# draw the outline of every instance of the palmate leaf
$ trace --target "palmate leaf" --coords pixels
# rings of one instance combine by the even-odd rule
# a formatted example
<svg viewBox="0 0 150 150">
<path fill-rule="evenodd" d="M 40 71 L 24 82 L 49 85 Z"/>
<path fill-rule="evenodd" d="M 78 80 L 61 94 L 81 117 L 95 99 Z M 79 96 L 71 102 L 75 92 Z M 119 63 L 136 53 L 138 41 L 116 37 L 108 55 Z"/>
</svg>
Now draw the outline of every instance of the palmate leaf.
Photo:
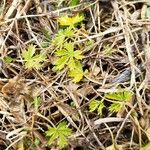
<svg viewBox="0 0 150 150">
<path fill-rule="evenodd" d="M 61 16 L 58 21 L 59 21 L 60 25 L 63 26 L 73 26 L 77 24 L 78 23 L 82 22 L 84 19 L 85 18 L 81 15 L 77 14 L 76 16 L 70 17 L 68 15 L 64 16 Z"/>
<path fill-rule="evenodd" d="M 102 111 L 104 107 L 105 109 L 105 106 L 103 102 L 101 101 L 96 100 L 92 100 L 89 104 L 90 113 L 91 112 L 92 112 L 96 110 L 97 110 L 98 115 L 102 115 Z"/>
<path fill-rule="evenodd" d="M 60 50 L 59 50 L 55 52 L 55 55 L 58 56 L 64 56 L 68 54 L 68 51 L 64 49 Z"/>
<path fill-rule="evenodd" d="M 118 101 L 126 102 L 131 100 L 133 95 L 133 93 L 129 91 L 125 90 L 124 92 L 122 89 L 122 91 L 110 93 L 105 93 L 105 98 Z"/>
<path fill-rule="evenodd" d="M 65 56 L 69 59 L 72 58 L 73 59 L 74 58 L 78 60 L 82 60 L 83 58 L 82 52 L 79 50 L 74 51 L 74 44 L 70 42 L 71 43 L 65 43 L 64 45 L 64 49 L 57 50 L 55 53 L 56 56 Z"/>
<path fill-rule="evenodd" d="M 22 56 L 25 62 L 25 68 L 30 70 L 31 69 L 36 68 L 34 69 L 38 69 L 42 67 L 42 63 L 46 58 L 46 54 L 41 54 L 35 55 L 36 50 L 35 46 L 31 45 L 28 45 L 30 46 L 26 49 L 28 50 L 25 50 L 22 54 Z"/>
<path fill-rule="evenodd" d="M 114 103 L 109 106 L 109 111 L 112 112 L 117 112 L 121 111 L 121 110 L 123 106 L 123 104 L 121 103 Z"/>
<path fill-rule="evenodd" d="M 89 107 L 90 111 L 91 112 L 95 111 L 98 107 L 100 103 L 101 102 L 97 100 L 93 100 L 89 103 Z"/>
<path fill-rule="evenodd" d="M 82 52 L 79 50 L 74 51 L 74 44 L 72 43 L 65 43 L 64 45 L 64 49 L 57 50 L 55 53 L 55 55 L 59 57 L 54 63 L 55 67 L 54 65 L 53 71 L 61 70 L 62 69 L 67 65 L 69 69 L 69 76 L 74 78 L 73 81 L 74 82 L 78 82 L 82 79 L 84 74 L 82 66 L 79 60 L 82 60 L 83 58 Z"/>
<path fill-rule="evenodd" d="M 53 67 L 53 71 L 55 71 L 63 69 L 64 67 L 67 63 L 69 58 L 66 56 L 62 56 L 62 57 L 55 61 L 54 64 L 56 66 Z"/>
<path fill-rule="evenodd" d="M 35 46 L 33 45 L 29 45 L 26 52 L 25 50 L 22 54 L 23 57 L 26 61 L 31 59 L 34 54 L 36 50 Z"/>
<path fill-rule="evenodd" d="M 67 29 L 63 29 L 59 30 L 59 31 L 56 36 L 52 41 L 53 44 L 61 46 L 59 45 L 61 45 L 65 42 L 65 38 L 70 38 L 74 36 L 75 31 L 73 30 L 69 27 L 65 28 Z"/>
<path fill-rule="evenodd" d="M 63 123 L 58 123 L 60 124 L 56 127 L 51 127 L 47 130 L 49 131 L 46 131 L 46 136 L 49 137 L 48 144 L 50 145 L 54 143 L 55 142 L 57 142 L 59 149 L 61 149 L 65 147 L 65 145 L 66 147 L 68 143 L 67 139 L 69 135 L 70 136 L 72 132 L 73 131 L 69 128 L 67 126 L 66 122 L 61 122 Z"/>
</svg>

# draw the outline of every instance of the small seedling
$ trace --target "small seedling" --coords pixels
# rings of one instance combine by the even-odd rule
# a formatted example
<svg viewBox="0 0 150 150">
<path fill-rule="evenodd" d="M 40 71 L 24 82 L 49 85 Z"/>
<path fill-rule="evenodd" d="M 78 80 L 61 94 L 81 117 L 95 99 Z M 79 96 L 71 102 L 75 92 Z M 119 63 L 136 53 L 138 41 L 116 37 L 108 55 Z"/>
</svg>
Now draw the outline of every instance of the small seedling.
<svg viewBox="0 0 150 150">
<path fill-rule="evenodd" d="M 68 66 L 69 70 L 69 76 L 74 78 L 74 82 L 78 82 L 82 79 L 83 75 L 83 71 L 82 66 L 80 62 L 83 58 L 82 51 L 78 50 L 74 50 L 74 44 L 70 42 L 71 43 L 65 43 L 64 45 L 64 49 L 58 50 L 55 52 L 55 54 L 58 58 L 59 57 L 54 63 L 55 67 L 52 69 L 55 71 L 63 69 L 65 66 L 66 65 Z"/>
<path fill-rule="evenodd" d="M 101 101 L 99 100 L 92 100 L 89 105 L 90 112 L 92 112 L 96 110 L 97 110 L 98 114 L 98 115 L 102 115 L 102 109 L 106 107 L 103 102 L 105 100 L 111 100 L 112 102 L 112 103 L 109 107 L 109 111 L 112 112 L 117 112 L 121 111 L 121 110 L 125 103 L 131 101 L 132 99 L 133 93 L 129 91 L 125 90 L 122 90 L 117 92 L 107 93 L 105 94 L 103 99 Z"/>
<path fill-rule="evenodd" d="M 69 127 L 68 129 L 66 122 L 62 122 L 56 127 L 51 127 L 47 130 L 49 131 L 46 131 L 46 135 L 48 138 L 48 144 L 50 145 L 56 142 L 58 146 L 59 149 L 61 149 L 68 145 L 68 141 L 67 138 L 71 135 L 72 131 Z"/>
<path fill-rule="evenodd" d="M 53 40 L 52 41 L 52 42 L 56 47 L 59 50 L 56 50 L 55 54 L 58 58 L 54 63 L 53 71 L 58 71 L 62 69 L 67 66 L 69 70 L 68 74 L 69 74 L 70 77 L 73 77 L 73 82 L 78 82 L 82 79 L 85 72 L 84 72 L 81 64 L 81 60 L 83 59 L 82 51 L 78 50 L 75 50 L 76 47 L 74 43 L 76 41 L 75 37 L 78 36 L 77 31 L 75 27 L 76 25 L 84 20 L 84 17 L 81 15 L 77 14 L 76 16 L 70 17 L 68 15 L 60 17 L 58 20 L 60 26 L 63 26 L 67 28 L 60 30 Z"/>
<path fill-rule="evenodd" d="M 70 17 L 67 15 L 60 17 L 58 21 L 61 26 L 69 26 L 75 28 L 73 27 L 84 20 L 84 16 L 82 15 L 77 14 L 76 16 Z"/>
<path fill-rule="evenodd" d="M 36 50 L 35 46 L 33 45 L 29 45 L 27 49 L 28 50 L 25 50 L 22 54 L 22 56 L 25 62 L 25 68 L 30 70 L 34 68 L 36 69 L 40 69 L 42 66 L 42 62 L 45 61 L 46 57 L 46 54 L 42 53 L 43 54 L 37 54 L 37 55 L 35 54 Z"/>
<path fill-rule="evenodd" d="M 96 110 L 97 110 L 98 115 L 102 115 L 102 111 L 105 106 L 103 102 L 104 101 L 93 100 L 89 103 L 89 108 L 91 113 L 92 112 Z"/>
<path fill-rule="evenodd" d="M 39 107 L 41 103 L 41 98 L 39 97 L 35 97 L 33 102 L 35 110 L 35 112 L 38 112 Z"/>
<path fill-rule="evenodd" d="M 69 27 L 68 28 L 59 30 L 59 31 L 56 35 L 56 36 L 52 41 L 52 43 L 60 47 L 65 43 L 66 40 L 67 42 L 68 38 L 72 38 L 74 36 L 75 32 L 74 30 Z"/>
</svg>

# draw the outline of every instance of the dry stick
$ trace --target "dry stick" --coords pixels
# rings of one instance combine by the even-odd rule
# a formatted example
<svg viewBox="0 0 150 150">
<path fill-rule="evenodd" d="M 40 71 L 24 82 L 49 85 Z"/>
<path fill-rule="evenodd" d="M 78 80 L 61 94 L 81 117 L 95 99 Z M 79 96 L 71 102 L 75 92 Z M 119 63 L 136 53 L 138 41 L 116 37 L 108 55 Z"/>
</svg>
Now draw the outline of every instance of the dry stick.
<svg viewBox="0 0 150 150">
<path fill-rule="evenodd" d="M 10 150 L 11 147 L 17 143 L 27 135 L 28 134 L 24 131 L 23 133 L 22 131 L 22 136 L 20 137 L 8 146 L 5 150 Z"/>
<path fill-rule="evenodd" d="M 42 27 L 46 28 L 48 30 L 49 34 L 52 33 L 52 30 L 49 24 L 50 18 L 49 20 L 47 15 L 46 17 L 42 18 L 44 17 L 39 17 L 39 21 Z M 36 8 L 37 14 L 41 14 L 43 11 L 41 7 L 41 2 L 38 0 L 34 0 L 34 1 Z M 48 3 L 48 2 L 47 1 L 47 3 Z M 46 7 L 46 6 L 45 5 L 45 7 Z"/>
<path fill-rule="evenodd" d="M 126 16 L 125 20 L 126 18 L 126 26 L 124 27 L 123 21 L 121 17 L 121 14 L 118 7 L 117 1 L 113 1 L 115 2 L 112 2 L 112 7 L 113 5 L 114 9 L 117 9 L 117 12 L 115 12 L 116 18 L 119 23 L 120 21 L 120 24 L 123 30 L 124 34 L 126 47 L 129 60 L 131 67 L 132 73 L 131 75 L 130 88 L 135 84 L 135 75 L 134 64 L 132 56 L 131 46 L 129 36 L 129 30 L 130 30 L 128 26 L 127 16 Z M 117 140 L 117 139 L 125 123 L 125 122 L 130 115 L 132 111 L 136 105 L 136 103 L 134 106 L 127 115 L 120 128 L 117 133 L 115 140 L 116 142 Z M 125 15 L 128 15 L 126 13 L 125 11 Z"/>
<path fill-rule="evenodd" d="M 124 119 L 124 120 L 121 125 L 119 129 L 115 138 L 115 142 L 117 143 L 117 140 L 121 131 L 124 126 L 124 125 L 128 120 L 128 119 L 130 116 L 132 112 L 135 108 L 137 106 L 137 102 L 128 113 Z"/>
<path fill-rule="evenodd" d="M 57 104 L 55 101 L 54 103 L 57 107 L 59 111 L 63 114 L 68 121 L 68 123 L 69 121 L 71 125 L 75 128 L 76 128 L 77 131 L 85 138 L 88 143 L 89 141 L 86 137 L 80 130 L 72 119 L 69 115 L 61 106 L 57 105 Z M 49 91 L 48 90 L 48 92 L 49 92 Z"/>
<path fill-rule="evenodd" d="M 1 45 L 0 52 L 3 58 L 3 55 L 4 57 L 3 50 L 4 46 L 6 41 L 11 33 L 11 31 L 14 25 L 16 18 L 20 17 L 22 14 L 22 13 L 27 11 L 30 3 L 31 1 L 32 0 L 28 0 L 25 5 L 21 11 L 19 10 L 16 15 L 15 18 L 14 17 L 12 21 L 14 21 L 9 25 L 9 29 L 7 34 L 2 44 Z M 1 24 L 0 23 L 0 25 L 1 25 Z"/>
<path fill-rule="evenodd" d="M 86 117 L 85 119 L 89 128 L 92 132 L 93 135 L 100 147 L 100 149 L 105 150 L 105 148 L 101 142 L 99 140 L 97 136 L 93 130 L 88 120 L 87 119 Z"/>
<path fill-rule="evenodd" d="M 25 19 L 27 23 L 27 25 L 32 37 L 33 37 L 39 47 L 42 48 L 41 44 L 39 42 L 33 32 L 31 28 L 30 23 L 27 17 L 25 17 Z M 22 13 L 25 14 L 25 13 L 26 12 Z"/>
<path fill-rule="evenodd" d="M 123 7 L 125 13 L 126 25 L 126 29 L 128 30 L 125 30 L 129 33 L 127 35 L 125 35 L 125 41 L 127 49 L 127 51 L 129 59 L 131 66 L 131 70 L 132 72 L 131 77 L 131 81 L 133 78 L 133 85 L 134 83 L 136 90 L 137 88 L 137 87 L 135 79 L 135 73 L 136 75 L 135 70 L 134 59 L 132 58 L 131 45 L 130 47 L 131 44 L 130 43 L 129 34 L 131 34 L 131 32 L 129 26 L 127 15 L 127 11 L 126 8 Z M 137 98 L 140 111 L 141 114 L 143 115 L 142 103 L 141 98 Z M 139 93 L 138 95 L 140 95 Z M 136 92 L 137 94 L 137 91 Z"/>
<path fill-rule="evenodd" d="M 101 118 L 97 120 L 94 121 L 94 125 L 99 125 L 103 123 L 117 122 L 121 122 L 125 120 L 125 118 L 109 117 L 105 118 Z M 127 119 L 126 121 L 129 122 L 131 121 Z"/>
<path fill-rule="evenodd" d="M 78 5 L 69 7 L 68 7 L 60 9 L 47 13 L 40 14 L 36 15 L 31 15 L 19 16 L 8 20 L 0 23 L 0 25 L 5 24 L 12 21 L 19 19 L 22 19 L 27 17 L 28 18 L 37 17 L 41 17 L 51 15 L 52 17 L 55 15 L 52 15 L 58 13 L 59 14 L 61 12 L 69 10 L 75 8 L 77 8 L 83 5 L 81 4 Z M 84 9 L 85 9 L 92 6 L 92 5 L 96 4 L 99 0 L 97 0 L 91 4 L 87 5 Z M 28 4 L 26 3 L 31 2 L 31 0 L 29 0 L 25 3 Z"/>
<path fill-rule="evenodd" d="M 90 39 L 92 39 L 104 36 L 105 35 L 112 33 L 118 32 L 123 28 L 117 27 L 112 27 L 108 29 L 101 33 L 95 34 L 97 35 L 89 36 L 87 37 Z M 83 39 L 81 40 L 73 42 L 75 43 L 80 43 L 85 41 L 88 39 Z"/>
<path fill-rule="evenodd" d="M 16 9 L 17 11 L 17 7 L 21 4 L 22 0 L 13 0 L 13 1 L 5 16 L 4 19 L 6 20 L 10 18 L 14 12 Z"/>
<path fill-rule="evenodd" d="M 135 68 L 134 70 L 135 67 L 134 60 L 132 56 L 132 53 L 130 40 L 129 36 L 130 38 L 129 34 L 128 23 L 125 24 L 128 26 L 123 29 L 125 34 L 125 43 L 128 56 L 131 68 L 131 72 L 132 70 L 131 75 L 130 88 L 132 88 L 135 83 Z"/>
<path fill-rule="evenodd" d="M 63 86 L 68 92 L 71 98 L 74 102 L 76 106 L 76 108 L 80 115 L 82 120 L 84 120 L 81 110 L 79 109 L 80 107 L 78 103 L 78 102 L 75 97 L 71 91 L 72 90 L 70 90 L 65 86 Z"/>
</svg>

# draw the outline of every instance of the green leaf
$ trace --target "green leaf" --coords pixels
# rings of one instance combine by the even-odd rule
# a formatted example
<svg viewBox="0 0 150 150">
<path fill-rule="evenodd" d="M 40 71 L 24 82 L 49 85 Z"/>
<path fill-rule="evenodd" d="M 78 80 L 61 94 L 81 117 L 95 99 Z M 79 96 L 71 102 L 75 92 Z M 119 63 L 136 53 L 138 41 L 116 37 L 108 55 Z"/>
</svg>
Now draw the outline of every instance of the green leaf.
<svg viewBox="0 0 150 150">
<path fill-rule="evenodd" d="M 129 91 L 124 91 L 122 90 L 118 92 L 108 93 L 105 94 L 105 98 L 114 100 L 119 101 L 127 102 L 128 101 L 132 100 L 133 93 Z"/>
<path fill-rule="evenodd" d="M 150 141 L 149 143 L 141 148 L 139 149 L 142 150 L 150 150 Z"/>
<path fill-rule="evenodd" d="M 74 55 L 74 44 L 70 42 L 71 43 L 64 43 L 64 47 L 68 52 L 68 54 L 66 54 L 70 56 L 70 57 Z"/>
<path fill-rule="evenodd" d="M 83 58 L 82 52 L 80 50 L 76 50 L 75 52 L 74 50 L 74 57 L 78 60 L 82 60 Z"/>
<path fill-rule="evenodd" d="M 37 113 L 39 107 L 41 103 L 41 98 L 39 97 L 35 97 L 33 103 L 34 103 L 34 107 Z"/>
<path fill-rule="evenodd" d="M 74 70 L 76 67 L 76 63 L 74 59 L 72 58 L 70 58 L 68 64 L 68 66 L 70 70 Z"/>
<path fill-rule="evenodd" d="M 69 68 L 69 76 L 74 78 L 73 81 L 74 82 L 78 82 L 82 79 L 84 74 L 82 66 L 79 60 L 83 59 L 83 56 L 81 51 L 79 50 L 74 51 L 74 44 L 70 42 L 71 43 L 64 43 L 64 49 L 57 50 L 55 53 L 55 55 L 59 57 L 54 63 L 55 67 L 54 65 L 53 71 L 55 71 L 63 69 L 65 66 L 66 64 Z"/>
<path fill-rule="evenodd" d="M 116 50 L 117 49 L 113 49 L 110 45 L 106 45 L 105 47 L 104 45 L 104 49 L 102 53 L 103 53 L 103 55 L 107 56 L 111 56 Z"/>
<path fill-rule="evenodd" d="M 60 58 L 54 62 L 55 67 L 54 67 L 56 71 L 59 70 L 63 69 L 64 67 L 67 63 L 69 58 L 66 56 L 64 56 Z"/>
<path fill-rule="evenodd" d="M 78 23 L 82 22 L 84 19 L 83 15 L 76 14 L 78 15 L 71 17 L 67 16 L 69 15 L 63 16 L 61 16 L 58 21 L 59 22 L 61 26 L 73 26 L 77 24 Z"/>
<path fill-rule="evenodd" d="M 103 102 L 100 101 L 100 103 L 98 109 L 97 108 L 98 115 L 102 115 L 102 111 L 105 106 Z"/>
<path fill-rule="evenodd" d="M 59 50 L 55 52 L 55 55 L 58 56 L 62 56 L 67 55 L 68 51 L 67 53 L 67 50 L 63 49 L 64 50 Z"/>
<path fill-rule="evenodd" d="M 84 74 L 82 66 L 80 62 L 78 61 L 76 61 L 75 64 L 75 68 L 72 68 L 72 66 L 69 72 L 69 76 L 74 78 L 73 81 L 73 82 L 77 83 L 78 82 L 82 79 Z"/>
<path fill-rule="evenodd" d="M 101 102 L 97 100 L 93 100 L 89 103 L 89 107 L 90 111 L 91 112 L 95 111 L 98 107 L 100 103 Z"/>
<path fill-rule="evenodd" d="M 60 30 L 59 31 L 56 36 L 52 41 L 53 44 L 60 46 L 64 43 L 66 38 L 70 38 L 74 36 L 75 31 L 73 30 L 69 27 L 63 30 L 62 29 Z"/>
<path fill-rule="evenodd" d="M 4 57 L 4 62 L 8 64 L 9 64 L 13 61 L 15 60 L 11 57 L 9 56 L 5 56 L 7 57 Z"/>
<path fill-rule="evenodd" d="M 97 110 L 98 115 L 102 115 L 102 111 L 104 107 L 105 109 L 105 106 L 103 102 L 101 101 L 96 100 L 92 100 L 89 104 L 90 113 L 91 112 L 92 112 L 96 110 Z"/>
<path fill-rule="evenodd" d="M 59 141 L 59 149 L 62 149 L 63 148 L 68 144 L 67 139 L 64 135 L 60 135 L 59 138 L 60 136 Z"/>
<path fill-rule="evenodd" d="M 113 103 L 113 105 L 112 103 L 110 107 L 109 105 L 109 111 L 112 112 L 117 112 L 121 111 L 123 105 L 121 104 L 123 103 Z"/>
<path fill-rule="evenodd" d="M 36 50 L 34 45 L 29 45 L 26 52 L 25 50 L 22 54 L 23 57 L 26 61 L 31 59 L 34 54 Z"/>
<path fill-rule="evenodd" d="M 36 50 L 35 47 L 36 46 L 30 45 L 29 46 L 27 49 L 28 50 L 25 50 L 22 54 L 22 56 L 25 62 L 25 68 L 30 70 L 31 69 L 35 68 L 36 69 L 40 69 L 42 66 L 42 62 L 45 61 L 46 57 L 46 54 L 41 54 L 35 55 Z"/>
<path fill-rule="evenodd" d="M 75 6 L 79 4 L 79 0 L 71 0 L 70 2 L 70 6 Z"/>
<path fill-rule="evenodd" d="M 34 141 L 35 145 L 38 145 L 42 142 L 37 138 L 36 137 Z"/>
<path fill-rule="evenodd" d="M 49 137 L 48 144 L 50 145 L 54 143 L 55 142 L 57 142 L 57 144 L 59 148 L 60 149 L 61 149 L 68 145 L 68 139 L 67 141 L 68 136 L 70 136 L 72 132 L 73 131 L 69 128 L 67 126 L 66 122 L 62 122 L 56 127 L 51 127 L 47 130 L 49 131 L 46 131 L 46 136 Z"/>
</svg>

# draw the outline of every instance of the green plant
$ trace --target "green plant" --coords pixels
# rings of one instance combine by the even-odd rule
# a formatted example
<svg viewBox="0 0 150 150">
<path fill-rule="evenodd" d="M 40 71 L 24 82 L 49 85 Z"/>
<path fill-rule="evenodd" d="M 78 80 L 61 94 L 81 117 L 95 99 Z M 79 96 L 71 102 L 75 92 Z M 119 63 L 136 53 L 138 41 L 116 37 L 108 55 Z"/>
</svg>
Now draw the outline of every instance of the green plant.
<svg viewBox="0 0 150 150">
<path fill-rule="evenodd" d="M 36 49 L 34 45 L 29 45 L 27 49 L 28 50 L 25 50 L 22 54 L 22 56 L 25 62 L 25 68 L 30 70 L 31 69 L 35 68 L 36 69 L 40 69 L 42 66 L 42 62 L 45 61 L 46 57 L 46 53 L 45 55 L 44 53 L 35 55 Z"/>
<path fill-rule="evenodd" d="M 109 107 L 109 111 L 112 112 L 117 112 L 121 111 L 121 110 L 126 102 L 128 102 L 132 100 L 133 94 L 133 93 L 127 90 L 121 89 L 123 90 L 121 90 L 117 92 L 107 93 L 105 94 L 103 99 L 101 101 L 97 100 L 92 100 L 89 104 L 89 108 L 91 113 L 92 112 L 96 110 L 97 110 L 98 114 L 98 115 L 102 115 L 102 109 L 106 107 L 104 104 L 104 100 L 111 100 L 112 104 Z"/>
<path fill-rule="evenodd" d="M 107 46 L 104 46 L 104 49 L 102 53 L 104 56 L 110 56 L 117 50 L 113 48 L 109 45 L 105 45 Z"/>
<path fill-rule="evenodd" d="M 55 71 L 63 69 L 65 66 L 66 65 L 68 66 L 69 70 L 69 76 L 74 78 L 73 82 L 79 82 L 82 78 L 84 73 L 80 61 L 81 60 L 83 59 L 82 51 L 78 50 L 74 50 L 74 44 L 70 42 L 71 43 L 66 43 L 68 42 L 64 43 L 64 48 L 56 51 L 55 54 L 58 58 L 59 57 L 54 63 L 55 66 L 54 66 L 53 70 Z"/>
<path fill-rule="evenodd" d="M 141 148 L 139 149 L 142 150 L 150 150 L 150 142 Z"/>
<path fill-rule="evenodd" d="M 36 138 L 35 137 L 34 143 L 35 145 L 39 145 L 41 143 L 40 139 Z"/>
<path fill-rule="evenodd" d="M 84 20 L 84 16 L 82 15 L 77 14 L 76 16 L 71 17 L 67 16 L 69 15 L 61 16 L 58 21 L 61 26 L 69 26 L 73 28 L 75 27 L 73 26 L 77 26 L 76 25 Z"/>
<path fill-rule="evenodd" d="M 122 89 L 122 90 L 117 91 L 119 92 L 106 93 L 104 97 L 108 99 L 110 99 L 122 102 L 127 102 L 131 100 L 133 95 L 134 94 L 130 91 Z"/>
<path fill-rule="evenodd" d="M 5 56 L 4 58 L 4 62 L 8 64 L 12 63 L 14 60 L 13 58 L 9 56 Z"/>
<path fill-rule="evenodd" d="M 102 115 L 102 110 L 105 106 L 103 102 L 103 101 L 96 100 L 92 100 L 89 104 L 90 113 L 91 112 L 92 112 L 96 110 L 97 110 L 98 115 Z"/>
<path fill-rule="evenodd" d="M 39 97 L 35 97 L 33 102 L 35 110 L 35 112 L 38 112 L 38 109 L 41 103 L 41 98 Z"/>
<path fill-rule="evenodd" d="M 71 135 L 72 131 L 69 127 L 68 129 L 66 122 L 62 122 L 56 127 L 51 127 L 47 130 L 49 131 L 46 131 L 46 135 L 48 138 L 48 144 L 50 145 L 54 143 L 55 142 L 57 142 L 57 144 L 59 148 L 60 149 L 61 149 L 68 145 L 68 141 L 67 138 Z"/>
<path fill-rule="evenodd" d="M 59 30 L 59 31 L 56 35 L 54 39 L 52 41 L 53 44 L 57 45 L 57 47 L 62 47 L 64 43 L 69 39 L 67 38 L 72 38 L 74 36 L 75 32 L 76 31 L 71 28 L 69 26 L 68 28 Z"/>
<path fill-rule="evenodd" d="M 75 50 L 76 46 L 77 47 L 74 43 L 76 39 L 75 39 L 78 35 L 75 27 L 78 23 L 82 22 L 84 18 L 82 15 L 77 14 L 76 16 L 70 17 L 68 15 L 64 16 L 61 16 L 58 20 L 58 21 L 61 27 L 62 26 L 68 27 L 67 28 L 59 30 L 58 34 L 55 37 L 52 41 L 52 43 L 56 46 L 56 50 L 55 54 L 58 58 L 54 63 L 53 71 L 58 71 L 62 69 L 66 66 L 67 66 L 69 70 L 68 75 L 73 78 L 73 82 L 78 82 L 82 79 L 85 72 L 83 70 L 82 66 L 81 61 L 83 58 L 82 51 L 80 50 Z M 74 2 L 78 2 L 76 1 L 71 1 Z"/>
</svg>

